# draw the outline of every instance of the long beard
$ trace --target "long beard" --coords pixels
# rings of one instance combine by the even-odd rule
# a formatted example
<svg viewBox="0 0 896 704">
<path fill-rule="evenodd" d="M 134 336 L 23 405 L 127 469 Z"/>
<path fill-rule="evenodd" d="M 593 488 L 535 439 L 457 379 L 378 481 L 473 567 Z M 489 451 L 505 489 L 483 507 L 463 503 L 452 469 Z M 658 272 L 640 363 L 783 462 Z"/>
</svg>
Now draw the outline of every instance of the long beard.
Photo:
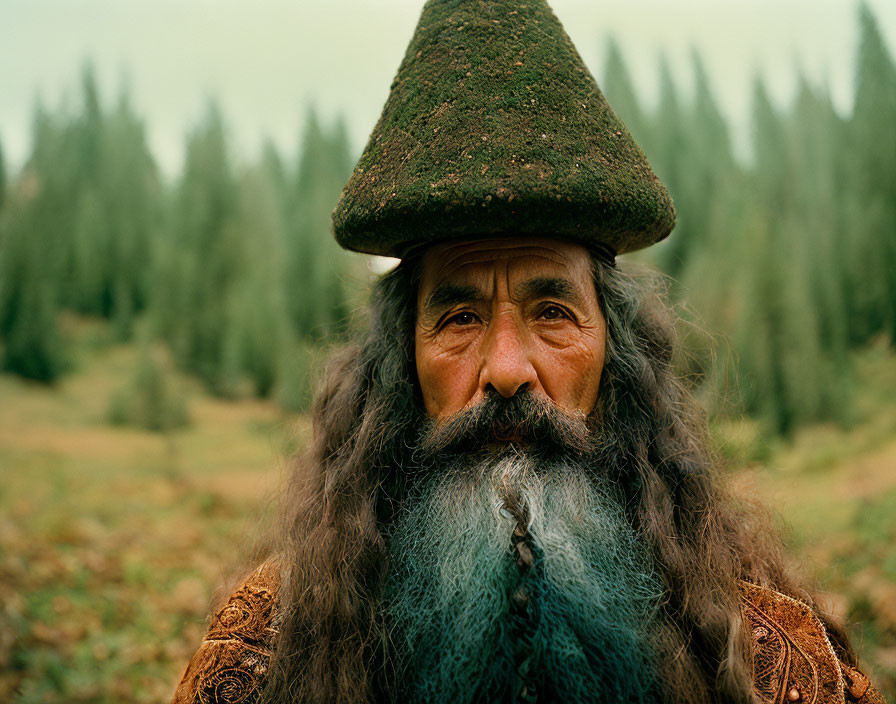
<svg viewBox="0 0 896 704">
<path fill-rule="evenodd" d="M 548 701 L 644 702 L 657 700 L 648 634 L 658 618 L 661 590 L 643 546 L 626 521 L 619 500 L 593 476 L 588 454 L 580 449 L 537 457 L 512 444 L 499 451 L 435 453 L 412 486 L 387 537 L 391 563 L 383 604 L 390 631 L 396 702 Z"/>
</svg>

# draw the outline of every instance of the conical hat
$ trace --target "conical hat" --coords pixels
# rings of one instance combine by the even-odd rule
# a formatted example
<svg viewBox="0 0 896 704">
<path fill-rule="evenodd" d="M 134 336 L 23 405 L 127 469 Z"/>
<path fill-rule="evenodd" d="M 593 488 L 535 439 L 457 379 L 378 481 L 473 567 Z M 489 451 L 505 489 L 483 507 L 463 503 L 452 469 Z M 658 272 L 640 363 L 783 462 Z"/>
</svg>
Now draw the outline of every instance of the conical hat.
<svg viewBox="0 0 896 704">
<path fill-rule="evenodd" d="M 669 195 L 620 119 L 614 113 L 555 15 L 544 0 L 428 0 L 379 120 L 333 214 L 334 234 L 343 248 L 400 258 L 413 248 L 440 240 L 514 236 L 549 236 L 622 252 L 642 248 L 666 237 L 674 226 L 675 212 Z"/>
</svg>

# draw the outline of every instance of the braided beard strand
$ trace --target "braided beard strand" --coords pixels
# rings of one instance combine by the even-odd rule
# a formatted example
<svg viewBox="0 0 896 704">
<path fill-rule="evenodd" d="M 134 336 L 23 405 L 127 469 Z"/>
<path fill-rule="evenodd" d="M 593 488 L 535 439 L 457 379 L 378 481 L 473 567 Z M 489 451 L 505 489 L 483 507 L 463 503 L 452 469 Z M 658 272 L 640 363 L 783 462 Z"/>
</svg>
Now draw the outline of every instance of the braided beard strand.
<svg viewBox="0 0 896 704">
<path fill-rule="evenodd" d="M 397 702 L 553 701 L 647 702 L 657 700 L 648 634 L 658 619 L 661 589 L 642 545 L 624 518 L 619 501 L 592 476 L 587 457 L 576 451 L 538 458 L 513 445 L 481 453 L 435 453 L 419 472 L 388 535 L 391 564 L 384 605 L 390 633 Z"/>
</svg>

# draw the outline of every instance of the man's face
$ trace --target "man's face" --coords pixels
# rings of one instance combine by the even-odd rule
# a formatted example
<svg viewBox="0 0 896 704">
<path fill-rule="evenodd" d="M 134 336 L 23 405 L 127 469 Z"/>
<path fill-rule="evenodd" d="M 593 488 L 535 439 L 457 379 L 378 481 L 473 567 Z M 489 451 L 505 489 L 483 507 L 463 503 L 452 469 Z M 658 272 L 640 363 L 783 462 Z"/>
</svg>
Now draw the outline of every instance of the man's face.
<svg viewBox="0 0 896 704">
<path fill-rule="evenodd" d="M 595 405 L 605 353 L 606 323 L 598 304 L 591 273 L 591 257 L 581 245 L 541 238 L 513 238 L 434 245 L 424 253 L 418 298 L 415 332 L 416 366 L 426 413 L 437 421 L 481 402 L 492 390 L 508 399 L 525 387 L 535 395 L 545 396 L 566 411 L 589 414 Z"/>
</svg>

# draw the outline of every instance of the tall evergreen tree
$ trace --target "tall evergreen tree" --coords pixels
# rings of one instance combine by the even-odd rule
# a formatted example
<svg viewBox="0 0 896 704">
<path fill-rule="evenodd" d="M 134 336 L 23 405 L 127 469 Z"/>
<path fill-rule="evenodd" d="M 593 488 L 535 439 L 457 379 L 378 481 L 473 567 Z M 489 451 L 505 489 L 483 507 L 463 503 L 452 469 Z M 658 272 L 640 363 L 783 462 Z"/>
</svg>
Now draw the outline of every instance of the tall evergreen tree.
<svg viewBox="0 0 896 704">
<path fill-rule="evenodd" d="M 148 284 L 150 241 L 158 227 L 161 186 L 146 142 L 142 123 L 132 110 L 126 93 L 122 94 L 116 111 L 105 113 L 92 65 L 87 64 L 81 74 L 81 101 L 75 114 L 59 111 L 51 113 L 38 103 L 35 112 L 33 149 L 25 169 L 25 180 L 35 195 L 26 202 L 34 225 L 33 237 L 39 239 L 46 252 L 46 267 L 53 273 L 59 306 L 87 314 L 112 318 L 121 337 L 129 336 L 133 314 L 145 306 Z"/>
<path fill-rule="evenodd" d="M 92 63 L 85 63 L 81 76 L 81 113 L 73 118 L 63 117 L 63 138 L 72 152 L 66 175 L 70 192 L 66 204 L 66 216 L 72 229 L 60 233 L 60 238 L 66 240 L 62 305 L 84 313 L 102 315 L 109 309 L 106 286 L 109 246 L 112 238 L 104 206 L 103 145 L 105 122 L 99 90 Z"/>
<path fill-rule="evenodd" d="M 32 127 L 32 149 L 22 173 L 23 206 L 27 209 L 26 219 L 32 229 L 31 236 L 39 241 L 44 250 L 44 267 L 56 285 L 57 304 L 71 303 L 73 287 L 73 242 L 71 231 L 75 216 L 77 157 L 74 141 L 70 137 L 70 124 L 61 116 L 51 114 L 39 100 L 35 106 Z"/>
<path fill-rule="evenodd" d="M 120 338 L 130 337 L 132 329 L 133 316 L 145 308 L 148 303 L 153 242 L 158 236 L 161 225 L 162 189 L 158 171 L 147 144 L 144 125 L 131 106 L 129 94 L 123 89 L 115 110 L 109 115 L 104 142 L 102 175 L 104 180 L 103 191 L 108 230 L 111 235 L 107 257 L 109 267 L 106 272 L 103 314 L 112 319 Z"/>
<path fill-rule="evenodd" d="M 177 187 L 170 226 L 161 255 L 160 279 L 155 286 L 155 318 L 163 335 L 172 345 L 177 359 L 182 365 L 198 374 L 214 391 L 224 394 L 230 393 L 228 367 L 224 344 L 232 315 L 228 303 L 233 287 L 240 278 L 248 252 L 245 240 L 233 225 L 237 199 L 237 186 L 233 175 L 223 120 L 216 104 L 209 102 L 203 119 L 188 137 L 183 175 Z"/>
<path fill-rule="evenodd" d="M 256 395 L 269 396 L 282 374 L 282 366 L 287 345 L 294 340 L 287 311 L 285 278 L 286 228 L 278 168 L 280 162 L 273 148 L 269 146 L 260 164 L 246 171 L 240 179 L 238 204 L 234 226 L 250 241 L 244 274 L 230 296 L 233 317 L 229 332 L 229 344 L 235 345 L 238 376 L 247 378 L 251 383 Z"/>
<path fill-rule="evenodd" d="M 642 149 L 650 153 L 649 143 L 653 135 L 648 125 L 620 46 L 613 36 L 609 36 L 606 41 L 606 47 L 603 68 L 603 79 L 600 87 L 614 111 L 620 117 Z"/>
<path fill-rule="evenodd" d="M 79 159 L 75 172 L 72 176 L 73 202 L 72 300 L 69 304 L 86 313 L 100 315 L 113 320 L 120 337 L 130 336 L 133 315 L 146 305 L 151 241 L 159 227 L 161 188 L 156 168 L 146 142 L 144 126 L 131 107 L 129 95 L 123 88 L 114 111 L 104 112 L 93 74 L 88 67 L 83 78 L 83 113 L 73 122 L 70 139 L 74 142 Z"/>
<path fill-rule="evenodd" d="M 39 101 L 35 108 L 33 123 L 33 151 L 18 181 L 16 199 L 6 207 L 0 226 L 0 336 L 3 352 L 0 364 L 4 370 L 42 381 L 53 381 L 65 370 L 67 357 L 58 325 L 59 303 L 62 297 L 60 289 L 65 277 L 69 242 L 65 237 L 65 225 L 71 194 L 66 188 L 72 154 L 71 143 L 65 139 L 65 126 L 48 113 Z"/>
<path fill-rule="evenodd" d="M 74 127 L 78 134 L 78 158 L 79 162 L 78 175 L 83 182 L 98 186 L 101 174 L 97 168 L 102 159 L 104 119 L 99 88 L 92 62 L 87 62 L 83 67 L 81 76 L 82 92 L 82 113 L 76 121 Z"/>
<path fill-rule="evenodd" d="M 655 144 L 649 156 L 658 171 L 658 175 L 669 187 L 673 194 L 681 180 L 681 174 L 687 161 L 687 143 L 684 107 L 681 103 L 677 86 L 665 54 L 661 54 L 658 62 L 659 82 L 659 98 L 656 110 L 650 122 L 650 130 L 653 135 L 652 139 Z"/>
<path fill-rule="evenodd" d="M 845 205 L 841 180 L 840 162 L 844 143 L 844 121 L 835 111 L 829 92 L 813 88 L 804 75 L 800 74 L 797 97 L 790 119 L 788 142 L 793 155 L 795 175 L 794 215 L 803 226 L 800 231 L 809 259 L 810 291 L 819 326 L 820 342 L 830 360 L 841 371 L 829 385 L 845 387 L 847 359 L 848 337 L 848 315 L 846 305 L 846 272 L 843 265 L 842 246 L 846 226 L 842 215 Z"/>
<path fill-rule="evenodd" d="M 274 190 L 283 219 L 287 217 L 287 205 L 290 187 L 289 176 L 287 167 L 277 147 L 270 139 L 266 139 L 262 151 L 259 167 Z"/>
<path fill-rule="evenodd" d="M 735 236 L 748 238 L 751 244 L 749 258 L 744 261 L 745 295 L 734 338 L 741 390 L 748 410 L 769 420 L 776 430 L 786 432 L 792 428 L 794 421 L 792 405 L 788 396 L 785 356 L 790 345 L 799 343 L 788 339 L 787 321 L 789 312 L 786 298 L 787 278 L 785 267 L 794 265 L 784 239 L 789 232 L 780 219 L 786 214 L 790 172 L 788 165 L 784 124 L 771 103 L 761 78 L 754 82 L 753 123 L 755 167 L 750 179 L 750 198 L 756 210 L 755 216 L 748 221 L 748 226 L 736 231 Z"/>
<path fill-rule="evenodd" d="M 2 211 L 6 201 L 7 178 L 5 160 L 3 151 L 2 142 L 0 142 L 0 211 Z"/>
<path fill-rule="evenodd" d="M 330 130 L 324 128 L 314 108 L 308 108 L 298 167 L 290 200 L 289 266 L 287 283 L 291 317 L 298 334 L 318 339 L 341 329 L 347 321 L 349 296 L 347 290 L 348 255 L 335 243 L 330 231 L 330 214 L 351 171 L 350 149 L 345 124 L 340 121 Z"/>
<path fill-rule="evenodd" d="M 694 50 L 692 57 L 695 85 L 694 106 L 685 114 L 685 137 L 682 141 L 687 167 L 681 170 L 679 182 L 673 195 L 678 213 L 678 223 L 675 231 L 663 251 L 663 268 L 675 278 L 681 275 L 691 254 L 705 246 L 713 231 L 713 221 L 719 217 L 718 209 L 724 202 L 724 191 L 732 180 L 736 179 L 736 170 L 727 124 L 713 96 L 710 82 L 700 55 Z M 662 115 L 658 115 L 656 120 L 662 120 Z"/>
<path fill-rule="evenodd" d="M 812 231 L 812 221 L 801 207 L 801 184 L 805 167 L 794 141 L 789 139 L 787 122 L 772 104 L 762 81 L 757 80 L 754 95 L 754 147 L 756 161 L 750 197 L 758 212 L 750 229 L 736 234 L 750 239 L 749 257 L 741 261 L 747 276 L 746 299 L 735 337 L 747 410 L 766 417 L 777 431 L 787 433 L 799 422 L 829 417 L 837 412 L 840 400 L 839 389 L 829 381 L 837 372 L 822 339 L 821 316 L 826 313 L 818 303 L 817 280 L 814 275 L 819 233 Z"/>
<path fill-rule="evenodd" d="M 58 326 L 58 306 L 57 281 L 52 270 L 47 268 L 44 245 L 35 235 L 35 211 L 26 204 L 13 204 L 0 224 L 0 351 L 0 369 L 28 378 L 49 383 L 57 379 L 67 367 L 67 355 Z"/>
<path fill-rule="evenodd" d="M 681 103 L 677 87 L 666 54 L 661 54 L 659 60 L 659 99 L 656 110 L 649 118 L 650 148 L 648 155 L 650 162 L 658 176 L 669 189 L 674 202 L 678 205 L 679 195 L 684 187 L 685 172 L 690 166 L 685 108 Z M 659 244 L 655 256 L 666 264 L 671 257 L 665 254 L 666 248 L 675 248 L 682 228 L 681 224 L 682 218 L 687 221 L 687 213 L 677 206 L 677 226 L 670 239 Z"/>
<path fill-rule="evenodd" d="M 861 342 L 879 331 L 884 331 L 896 342 L 896 128 L 896 67 L 882 36 L 876 20 L 867 4 L 862 4 L 859 10 L 860 40 L 858 48 L 855 103 L 849 126 L 849 142 L 848 185 L 849 189 L 848 216 L 851 227 L 843 244 L 849 267 L 849 296 L 852 341 Z"/>
</svg>

